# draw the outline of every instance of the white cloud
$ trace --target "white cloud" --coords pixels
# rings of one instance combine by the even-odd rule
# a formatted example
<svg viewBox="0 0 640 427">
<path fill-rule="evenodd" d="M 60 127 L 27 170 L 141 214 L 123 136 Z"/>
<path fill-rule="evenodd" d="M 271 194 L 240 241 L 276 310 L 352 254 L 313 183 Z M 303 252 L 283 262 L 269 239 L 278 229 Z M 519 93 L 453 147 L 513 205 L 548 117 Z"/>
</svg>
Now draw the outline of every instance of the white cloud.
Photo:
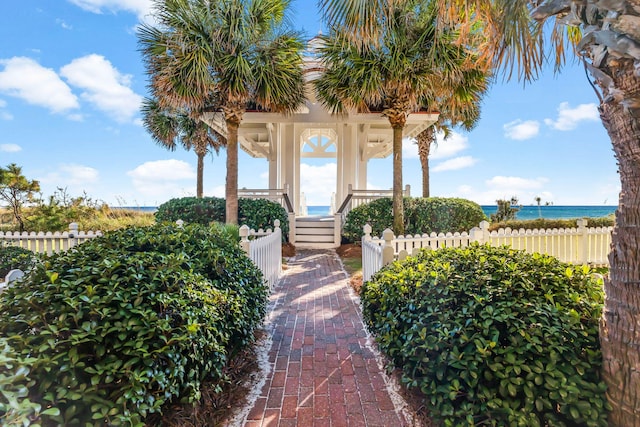
<svg viewBox="0 0 640 427">
<path fill-rule="evenodd" d="M 336 190 L 337 167 L 336 163 L 331 162 L 320 166 L 315 166 L 303 163 L 300 166 L 300 170 L 301 190 L 305 193 L 307 205 L 313 205 L 318 206 L 329 205 L 331 201 L 331 195 Z"/>
<path fill-rule="evenodd" d="M 60 166 L 60 170 L 65 183 L 73 185 L 78 185 L 88 183 L 92 183 L 97 181 L 99 174 L 98 170 L 90 167 L 81 165 L 73 164 L 65 164 Z"/>
<path fill-rule="evenodd" d="M 132 178 L 133 186 L 137 193 L 149 199 L 162 200 L 167 200 L 173 197 L 178 197 L 195 194 L 196 174 L 192 167 L 189 163 L 183 161 L 172 159 L 146 162 L 126 173 Z"/>
<path fill-rule="evenodd" d="M 40 179 L 42 182 L 60 187 L 70 186 L 73 187 L 81 187 L 84 185 L 93 183 L 97 181 L 99 176 L 99 173 L 96 169 L 86 166 L 74 164 L 61 164 L 56 171 L 49 174 Z"/>
<path fill-rule="evenodd" d="M 542 178 L 531 179 L 519 177 L 505 176 L 496 176 L 486 181 L 487 186 L 500 190 L 511 189 L 520 190 L 539 189 L 548 181 L 546 178 Z"/>
<path fill-rule="evenodd" d="M 14 57 L 7 60 L 0 60 L 0 65 L 4 65 L 4 70 L 0 74 L 0 92 L 22 99 L 30 104 L 44 107 L 55 113 L 63 113 L 73 109 L 79 108 L 78 100 L 71 90 L 53 70 L 42 66 L 32 59 L 24 57 Z"/>
<path fill-rule="evenodd" d="M 223 198 L 225 197 L 226 189 L 224 185 L 219 185 L 212 188 L 214 189 L 209 192 L 205 192 L 207 196 L 218 197 Z"/>
<path fill-rule="evenodd" d="M 67 24 L 64 20 L 60 19 L 56 19 L 56 23 L 60 25 L 63 29 L 70 30 L 73 28 L 71 25 Z"/>
<path fill-rule="evenodd" d="M 436 135 L 436 143 L 431 145 L 429 157 L 431 159 L 439 159 L 451 157 L 468 148 L 468 138 L 458 132 L 452 131 L 447 139 L 445 141 L 443 132 L 438 132 Z M 415 141 L 415 139 L 405 138 L 403 141 L 403 159 L 419 158 L 418 146 Z"/>
<path fill-rule="evenodd" d="M 484 188 L 475 188 L 470 185 L 459 186 L 456 193 L 459 197 L 464 197 L 483 205 L 495 205 L 497 199 L 509 199 L 514 196 L 518 198 L 520 203 L 527 204 L 534 203 L 535 196 L 540 196 L 545 201 L 553 201 L 554 197 L 552 193 L 544 189 L 549 179 L 543 177 L 533 178 L 527 178 L 511 176 L 495 176 L 487 181 L 486 179 Z"/>
<path fill-rule="evenodd" d="M 558 116 L 556 120 L 548 119 L 543 120 L 546 124 L 556 130 L 565 131 L 572 130 L 576 128 L 581 121 L 599 121 L 600 119 L 599 113 L 596 104 L 592 103 L 586 104 L 581 104 L 574 108 L 570 108 L 568 102 L 562 102 L 558 108 Z"/>
<path fill-rule="evenodd" d="M 22 149 L 19 145 L 15 144 L 0 144 L 0 151 L 3 152 L 10 152 L 8 153 L 18 152 L 22 150 Z"/>
<path fill-rule="evenodd" d="M 519 119 L 503 125 L 505 137 L 510 139 L 519 140 L 524 140 L 532 138 L 536 136 L 539 132 L 540 125 L 539 122 L 530 120 L 528 121 L 523 121 Z"/>
<path fill-rule="evenodd" d="M 104 57 L 96 54 L 91 54 L 74 60 L 69 64 L 61 68 L 61 75 L 72 85 L 83 89 L 82 98 L 92 103 L 99 109 L 105 112 L 115 119 L 120 122 L 130 122 L 134 120 L 134 116 L 138 113 L 142 97 L 138 95 L 130 88 L 131 76 L 122 74 Z"/>
<path fill-rule="evenodd" d="M 440 132 L 437 133 L 436 138 L 437 144 L 432 146 L 430 154 L 430 159 L 438 159 L 451 157 L 468 148 L 469 147 L 468 138 L 464 135 L 454 131 L 452 131 L 447 139 L 444 139 L 444 133 Z"/>
<path fill-rule="evenodd" d="M 67 0 L 87 11 L 100 14 L 106 11 L 116 12 L 121 10 L 135 13 L 141 18 L 145 17 L 151 10 L 152 0 Z"/>
<path fill-rule="evenodd" d="M 402 142 L 402 153 L 403 159 L 419 158 L 418 146 L 415 139 L 411 138 L 404 138 Z"/>
<path fill-rule="evenodd" d="M 451 170 L 458 170 L 470 167 L 477 163 L 477 159 L 476 159 L 471 156 L 462 156 L 464 157 L 459 157 L 448 160 L 441 163 L 430 169 L 434 172 L 439 172 Z"/>
</svg>

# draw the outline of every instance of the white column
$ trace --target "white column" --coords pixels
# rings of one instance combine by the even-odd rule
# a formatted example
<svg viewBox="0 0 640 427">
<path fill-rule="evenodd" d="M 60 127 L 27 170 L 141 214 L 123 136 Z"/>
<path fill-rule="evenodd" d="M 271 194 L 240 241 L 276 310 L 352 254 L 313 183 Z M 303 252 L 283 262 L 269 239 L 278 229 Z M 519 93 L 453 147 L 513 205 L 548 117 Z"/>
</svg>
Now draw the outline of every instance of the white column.
<svg viewBox="0 0 640 427">
<path fill-rule="evenodd" d="M 293 124 L 280 124 L 280 163 L 279 167 L 280 185 L 284 188 L 285 184 L 289 186 L 289 196 L 293 206 L 296 206 L 294 201 L 295 193 L 295 168 L 293 142 Z"/>
<path fill-rule="evenodd" d="M 336 205 L 339 207 L 347 193 L 346 190 L 345 175 L 344 167 L 346 163 L 344 158 L 345 154 L 344 128 L 345 126 L 343 122 L 338 122 L 336 129 L 336 139 L 337 137 L 336 146 L 337 173 L 336 186 Z"/>
<path fill-rule="evenodd" d="M 280 155 L 280 146 L 279 142 L 280 138 L 280 128 L 279 124 L 268 123 L 267 125 L 269 137 L 269 156 L 268 160 L 269 180 L 269 188 L 272 189 L 282 188 L 279 182 L 279 170 L 281 162 Z"/>
<path fill-rule="evenodd" d="M 362 125 L 357 125 L 357 162 L 358 168 L 357 172 L 358 180 L 358 185 L 354 188 L 361 189 L 367 189 L 367 173 L 368 167 L 367 140 L 367 136 L 368 126 Z"/>
<path fill-rule="evenodd" d="M 293 160 L 292 164 L 293 180 L 291 191 L 292 195 L 292 202 L 297 215 L 299 214 L 300 192 L 301 188 L 300 181 L 301 157 L 301 136 L 304 126 L 294 122 L 292 132 L 292 154 Z"/>
</svg>

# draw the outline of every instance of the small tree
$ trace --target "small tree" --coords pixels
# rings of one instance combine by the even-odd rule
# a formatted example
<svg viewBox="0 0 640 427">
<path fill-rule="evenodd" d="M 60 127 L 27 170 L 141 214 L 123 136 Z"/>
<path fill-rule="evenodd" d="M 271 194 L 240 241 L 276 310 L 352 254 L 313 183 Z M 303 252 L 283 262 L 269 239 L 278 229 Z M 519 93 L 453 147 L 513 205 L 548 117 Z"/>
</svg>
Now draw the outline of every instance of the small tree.
<svg viewBox="0 0 640 427">
<path fill-rule="evenodd" d="M 520 209 L 518 206 L 518 200 L 515 196 L 508 200 L 501 200 L 503 199 L 496 200 L 497 206 L 497 211 L 490 216 L 492 222 L 501 222 L 515 219 L 517 213 Z"/>
<path fill-rule="evenodd" d="M 6 169 L 0 168 L 0 200 L 7 202 L 19 226 L 20 232 L 24 231 L 24 221 L 22 217 L 22 207 L 25 203 L 34 201 L 34 194 L 40 191 L 40 186 L 38 181 L 34 180 L 28 180 L 22 173 L 22 168 L 13 163 L 7 166 Z"/>
</svg>

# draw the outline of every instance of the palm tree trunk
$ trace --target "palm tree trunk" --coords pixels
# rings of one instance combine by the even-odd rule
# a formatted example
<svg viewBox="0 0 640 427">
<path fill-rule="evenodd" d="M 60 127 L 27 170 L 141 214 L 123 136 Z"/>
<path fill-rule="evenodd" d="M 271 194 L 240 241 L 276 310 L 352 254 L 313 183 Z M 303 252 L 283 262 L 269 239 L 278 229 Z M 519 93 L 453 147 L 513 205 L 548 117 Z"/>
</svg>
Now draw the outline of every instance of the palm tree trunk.
<svg viewBox="0 0 640 427">
<path fill-rule="evenodd" d="M 422 172 L 422 197 L 426 198 L 430 197 L 429 161 L 430 148 L 434 138 L 434 129 L 432 125 L 419 134 L 417 138 L 418 151 L 420 159 Z"/>
<path fill-rule="evenodd" d="M 197 159 L 197 181 L 196 198 L 203 198 L 203 179 L 204 159 L 206 151 L 203 153 L 197 150 L 196 149 Z"/>
<path fill-rule="evenodd" d="M 600 338 L 603 356 L 603 376 L 608 388 L 608 399 L 613 408 L 610 417 L 610 424 L 619 427 L 640 427 L 640 238 L 640 155 L 637 144 L 640 139 L 640 115 L 616 102 L 602 104 L 600 110 L 602 121 L 610 136 L 619 167 L 621 190 L 609 258 L 611 271 L 605 281 L 605 301 Z M 634 69 L 632 60 L 621 60 L 616 70 L 608 70 L 613 77 L 615 85 L 627 100 L 640 99 L 640 79 L 634 75 Z"/>
<path fill-rule="evenodd" d="M 404 221 L 403 196 L 402 143 L 403 125 L 394 124 L 393 127 L 393 231 L 396 236 L 404 234 Z"/>
<path fill-rule="evenodd" d="M 240 122 L 235 116 L 226 120 L 228 134 L 227 137 L 226 182 L 225 192 L 226 202 L 226 224 L 238 224 L 238 160 L 238 129 Z"/>
</svg>

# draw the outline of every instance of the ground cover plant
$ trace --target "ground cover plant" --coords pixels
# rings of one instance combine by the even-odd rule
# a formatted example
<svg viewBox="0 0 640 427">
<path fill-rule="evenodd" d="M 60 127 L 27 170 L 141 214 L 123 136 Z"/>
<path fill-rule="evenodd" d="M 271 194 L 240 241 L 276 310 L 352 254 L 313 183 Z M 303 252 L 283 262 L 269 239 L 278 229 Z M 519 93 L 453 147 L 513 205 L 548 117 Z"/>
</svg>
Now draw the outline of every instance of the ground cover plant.
<svg viewBox="0 0 640 427">
<path fill-rule="evenodd" d="M 219 390 L 226 380 L 225 366 L 253 340 L 255 329 L 261 324 L 266 310 L 267 290 L 260 272 L 244 254 L 234 239 L 218 229 L 194 225 L 183 227 L 158 225 L 148 228 L 131 228 L 112 232 L 47 259 L 36 267 L 24 283 L 10 286 L 0 293 L 0 336 L 7 337 L 6 344 L 11 348 L 13 377 L 18 376 L 24 386 L 19 391 L 0 387 L 0 424 L 17 413 L 43 426 L 63 425 L 67 426 L 142 425 L 149 414 L 158 414 L 167 405 L 178 402 L 194 402 L 200 398 L 203 382 Z M 24 398 L 41 408 L 39 419 L 35 408 L 25 407 L 16 408 L 12 402 Z"/>
<path fill-rule="evenodd" d="M 158 222 L 173 222 L 181 220 L 187 223 L 196 223 L 206 225 L 216 222 L 225 223 L 225 198 L 207 197 L 200 198 L 190 197 L 172 199 L 160 205 L 154 216 Z M 238 224 L 246 225 L 255 230 L 273 228 L 273 223 L 276 219 L 280 220 L 280 226 L 283 234 L 283 238 L 287 235 L 289 228 L 287 211 L 279 204 L 266 199 L 250 199 L 240 198 L 238 212 Z"/>
<path fill-rule="evenodd" d="M 487 219 L 481 207 L 476 203 L 462 198 L 444 198 L 433 197 L 429 198 L 404 198 L 404 228 L 406 234 L 440 233 L 469 231 L 472 227 L 477 227 L 480 222 Z M 381 198 L 355 208 L 348 213 L 343 231 L 343 237 L 349 242 L 359 242 L 363 234 L 363 226 L 368 223 L 372 228 L 372 236 L 381 236 L 383 231 L 391 226 L 393 220 L 392 211 L 392 200 L 388 198 Z"/>
<path fill-rule="evenodd" d="M 605 397 L 606 387 L 600 377 L 601 361 L 598 334 L 603 298 L 602 284 L 587 268 L 565 264 L 552 257 L 475 244 L 468 248 L 448 248 L 423 252 L 402 262 L 396 262 L 374 275 L 371 281 L 364 283 L 361 294 L 364 319 L 382 349 L 402 372 L 403 381 L 410 387 L 419 389 L 424 397 L 424 403 L 435 420 L 447 426 L 491 425 L 496 426 L 606 426 L 608 404 Z"/>
</svg>

